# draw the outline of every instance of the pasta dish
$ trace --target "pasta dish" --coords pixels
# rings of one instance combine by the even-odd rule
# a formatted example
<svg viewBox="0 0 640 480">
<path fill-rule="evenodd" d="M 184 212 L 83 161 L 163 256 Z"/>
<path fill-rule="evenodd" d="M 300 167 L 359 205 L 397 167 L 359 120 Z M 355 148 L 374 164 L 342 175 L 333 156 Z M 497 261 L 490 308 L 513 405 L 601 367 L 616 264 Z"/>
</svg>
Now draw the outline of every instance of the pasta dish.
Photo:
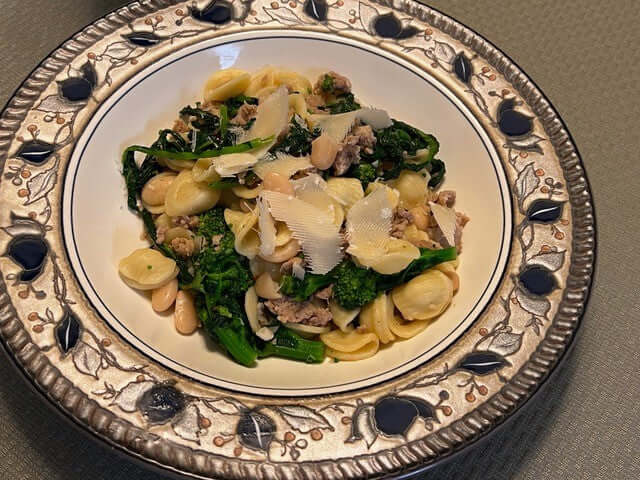
<svg viewBox="0 0 640 480">
<path fill-rule="evenodd" d="M 123 152 L 122 171 L 126 183 L 129 208 L 142 218 L 149 247 L 136 250 L 119 262 L 119 276 L 132 288 L 150 292 L 151 307 L 158 312 L 173 310 L 175 329 L 186 336 L 200 329 L 238 363 L 251 367 L 261 358 L 273 356 L 314 363 L 326 360 L 361 360 L 374 356 L 382 346 L 418 335 L 446 310 L 459 287 L 457 270 L 463 228 L 469 219 L 454 208 L 456 192 L 440 189 L 445 175 L 445 163 L 438 158 L 439 144 L 435 137 L 388 115 L 387 111 L 362 105 L 352 91 L 351 80 L 333 71 L 322 74 L 314 84 L 300 73 L 268 67 L 252 73 L 236 69 L 219 70 L 206 81 L 202 102 L 182 108 L 171 129 L 163 129 L 151 146 L 132 145 Z"/>
</svg>

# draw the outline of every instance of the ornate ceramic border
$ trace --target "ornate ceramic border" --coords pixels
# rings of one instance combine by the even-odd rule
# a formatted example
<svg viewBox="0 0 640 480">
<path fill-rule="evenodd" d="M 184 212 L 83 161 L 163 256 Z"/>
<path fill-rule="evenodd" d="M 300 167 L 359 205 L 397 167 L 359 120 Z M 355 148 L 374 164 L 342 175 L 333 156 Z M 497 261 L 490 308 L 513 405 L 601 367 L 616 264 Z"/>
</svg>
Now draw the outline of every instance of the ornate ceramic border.
<svg viewBox="0 0 640 480">
<path fill-rule="evenodd" d="M 237 479 L 354 478 L 382 476 L 432 463 L 467 445 L 502 422 L 533 394 L 564 354 L 575 333 L 587 297 L 593 265 L 595 235 L 590 192 L 575 148 L 558 115 L 528 78 L 496 48 L 450 18 L 411 1 L 335 0 L 249 0 L 190 2 L 151 0 L 133 3 L 102 18 L 66 42 L 38 67 L 15 94 L 0 117 L 0 156 L 3 172 L 0 195 L 6 208 L 0 212 L 1 250 L 0 336 L 26 374 L 52 402 L 98 436 L 132 454 L 173 470 L 200 476 Z M 456 345 L 408 375 L 362 391 L 301 400 L 242 395 L 193 383 L 154 364 L 128 346 L 99 320 L 79 289 L 65 256 L 59 229 L 60 181 L 75 140 L 99 104 L 128 78 L 167 53 L 201 40 L 243 29 L 277 29 L 329 32 L 381 47 L 421 67 L 455 92 L 481 121 L 501 156 L 512 187 L 515 210 L 513 247 L 507 273 L 491 305 Z"/>
</svg>

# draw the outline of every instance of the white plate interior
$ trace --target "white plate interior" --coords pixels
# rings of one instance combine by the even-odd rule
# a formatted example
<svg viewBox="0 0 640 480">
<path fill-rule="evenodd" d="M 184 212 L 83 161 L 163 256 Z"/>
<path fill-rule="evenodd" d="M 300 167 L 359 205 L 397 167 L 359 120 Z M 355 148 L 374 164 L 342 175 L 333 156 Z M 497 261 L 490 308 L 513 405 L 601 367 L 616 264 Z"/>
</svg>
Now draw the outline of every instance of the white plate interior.
<svg viewBox="0 0 640 480">
<path fill-rule="evenodd" d="M 490 298 L 500 280 L 506 262 L 511 234 L 511 209 L 507 184 L 495 150 L 477 121 L 458 99 L 426 74 L 378 49 L 346 40 L 337 41 L 323 34 L 305 34 L 304 39 L 284 32 L 249 32 L 203 42 L 168 56 L 139 73 L 102 104 L 76 144 L 65 180 L 63 215 L 65 241 L 72 265 L 86 294 L 105 321 L 134 346 L 166 367 L 204 382 L 241 391 L 274 395 L 303 395 L 331 393 L 362 387 L 400 374 L 428 360 L 451 344 L 477 317 Z M 133 143 L 149 145 L 162 127 L 171 126 L 179 108 L 200 99 L 206 76 L 221 68 L 236 67 L 253 71 L 267 64 L 285 67 L 307 73 L 312 80 L 321 72 L 331 68 L 350 77 L 357 96 L 365 103 L 388 110 L 390 114 L 437 136 L 441 146 L 439 157 L 446 162 L 447 174 L 444 187 L 458 191 L 457 208 L 472 217 L 464 233 L 464 247 L 459 270 L 462 285 L 449 309 L 425 331 L 411 340 L 393 343 L 368 360 L 310 365 L 275 358 L 263 359 L 252 369 L 235 364 L 201 334 L 185 337 L 175 333 L 172 316 L 153 313 L 148 297 L 127 287 L 118 276 L 117 262 L 134 249 L 146 245 L 140 238 L 142 222 L 127 209 L 120 164 L 122 150 Z"/>
</svg>

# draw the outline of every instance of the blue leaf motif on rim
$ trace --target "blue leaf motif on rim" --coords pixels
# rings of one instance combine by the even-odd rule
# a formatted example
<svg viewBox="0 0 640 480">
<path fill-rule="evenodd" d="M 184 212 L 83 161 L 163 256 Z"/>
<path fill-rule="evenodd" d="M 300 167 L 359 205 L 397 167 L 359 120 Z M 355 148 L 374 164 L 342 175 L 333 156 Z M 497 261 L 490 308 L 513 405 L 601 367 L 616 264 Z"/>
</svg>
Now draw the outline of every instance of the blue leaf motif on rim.
<svg viewBox="0 0 640 480">
<path fill-rule="evenodd" d="M 159 36 L 152 32 L 144 31 L 134 31 L 128 34 L 122 35 L 123 38 L 135 45 L 143 47 L 151 47 L 163 41 L 164 39 L 163 37 Z"/>
<path fill-rule="evenodd" d="M 525 268 L 518 276 L 520 282 L 526 291 L 534 295 L 542 296 L 547 295 L 557 288 L 557 282 L 554 276 L 550 270 L 541 266 L 536 265 Z"/>
<path fill-rule="evenodd" d="M 81 325 L 74 313 L 67 309 L 65 311 L 63 316 L 54 329 L 54 334 L 58 345 L 63 355 L 67 354 L 77 345 L 81 335 Z"/>
<path fill-rule="evenodd" d="M 327 20 L 328 6 L 326 0 L 306 0 L 303 6 L 303 11 L 309 16 L 314 19 L 318 21 L 323 22 Z"/>
<path fill-rule="evenodd" d="M 16 153 L 15 156 L 20 158 L 31 164 L 38 166 L 46 162 L 49 157 L 54 153 L 55 149 L 54 145 L 40 140 L 31 140 L 24 143 Z"/>
<path fill-rule="evenodd" d="M 219 25 L 226 23 L 232 19 L 232 4 L 224 0 L 213 0 L 201 9 L 196 7 L 190 7 L 191 16 L 197 20 L 198 20 Z"/>
<path fill-rule="evenodd" d="M 564 203 L 546 199 L 538 199 L 531 204 L 527 210 L 526 215 L 529 221 L 537 223 L 555 223 L 562 215 Z"/>
<path fill-rule="evenodd" d="M 98 82 L 97 73 L 93 65 L 88 61 L 81 66 L 80 70 L 82 77 L 90 84 L 91 88 L 95 88 Z"/>
<path fill-rule="evenodd" d="M 23 269 L 17 277 L 20 282 L 30 282 L 36 279 L 42 273 L 49 250 L 47 242 L 39 235 L 24 234 L 15 236 L 11 239 L 3 256 L 7 256 L 15 263 Z"/>
<path fill-rule="evenodd" d="M 87 79 L 80 77 L 71 77 L 58 83 L 60 96 L 72 102 L 78 102 L 87 100 L 91 96 L 92 90 L 92 85 Z"/>
<path fill-rule="evenodd" d="M 453 70 L 456 75 L 460 81 L 464 83 L 468 83 L 471 78 L 473 74 L 473 67 L 470 60 L 461 52 L 455 58 L 453 62 Z"/>
<path fill-rule="evenodd" d="M 525 115 L 515 110 L 516 103 L 514 99 L 504 99 L 500 104 L 498 108 L 497 122 L 500 131 L 509 137 L 521 137 L 530 133 L 533 128 L 533 118 Z"/>
<path fill-rule="evenodd" d="M 178 389 L 171 385 L 156 385 L 142 394 L 138 399 L 136 403 L 137 408 L 151 424 L 162 424 L 167 422 L 184 409 L 186 405 L 186 400 L 183 394 Z"/>
<path fill-rule="evenodd" d="M 460 370 L 464 370 L 479 376 L 487 375 L 497 371 L 511 364 L 504 357 L 494 352 L 488 351 L 476 351 L 468 354 L 457 364 L 456 368 Z"/>
<path fill-rule="evenodd" d="M 268 451 L 270 445 L 274 437 L 276 429 L 275 424 L 271 418 L 261 413 L 254 411 L 247 411 L 241 416 L 236 428 L 236 432 L 239 437 L 240 443 L 252 449 L 257 450 Z"/>
<path fill-rule="evenodd" d="M 390 436 L 405 435 L 417 417 L 418 415 L 418 409 L 414 403 L 401 397 L 387 396 L 377 401 L 374 406 L 374 414 L 375 424 L 378 430 L 384 434 Z"/>
<path fill-rule="evenodd" d="M 418 28 L 411 26 L 403 26 L 402 22 L 391 12 L 386 14 L 380 15 L 374 18 L 372 22 L 372 27 L 376 34 L 384 38 L 404 39 L 412 37 L 418 33 Z"/>
</svg>

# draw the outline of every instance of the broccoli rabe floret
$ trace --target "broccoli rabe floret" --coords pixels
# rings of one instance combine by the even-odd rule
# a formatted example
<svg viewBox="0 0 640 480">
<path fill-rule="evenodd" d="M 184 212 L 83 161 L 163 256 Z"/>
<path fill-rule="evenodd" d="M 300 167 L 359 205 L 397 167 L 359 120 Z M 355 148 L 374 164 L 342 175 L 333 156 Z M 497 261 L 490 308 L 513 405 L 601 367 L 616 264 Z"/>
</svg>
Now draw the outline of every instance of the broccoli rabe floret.
<svg viewBox="0 0 640 480">
<path fill-rule="evenodd" d="M 361 163 L 351 167 L 351 168 L 347 175 L 349 177 L 357 178 L 361 182 L 363 189 L 366 189 L 369 183 L 373 182 L 377 176 L 375 167 L 373 165 L 365 163 Z"/>
<path fill-rule="evenodd" d="M 197 234 L 209 239 L 215 235 L 225 235 L 229 230 L 224 218 L 224 209 L 220 207 L 215 207 L 203 213 L 199 217 L 199 221 L 197 230 Z"/>
<path fill-rule="evenodd" d="M 333 293 L 337 302 L 344 308 L 349 310 L 360 307 L 375 299 L 378 293 L 376 286 L 376 281 L 378 274 L 372 270 L 359 267 L 349 260 L 344 260 L 330 273 L 334 280 L 333 289 Z"/>
<path fill-rule="evenodd" d="M 281 280 L 280 287 L 280 292 L 292 298 L 297 301 L 304 301 L 306 300 L 317 291 L 330 285 L 333 281 L 332 275 L 318 275 L 307 273 L 302 280 L 291 275 L 284 275 Z"/>
<path fill-rule="evenodd" d="M 351 93 L 345 93 L 337 96 L 335 101 L 326 105 L 325 110 L 329 110 L 330 114 L 338 114 L 358 110 L 361 108 L 360 104 L 356 101 L 354 95 Z"/>
</svg>

